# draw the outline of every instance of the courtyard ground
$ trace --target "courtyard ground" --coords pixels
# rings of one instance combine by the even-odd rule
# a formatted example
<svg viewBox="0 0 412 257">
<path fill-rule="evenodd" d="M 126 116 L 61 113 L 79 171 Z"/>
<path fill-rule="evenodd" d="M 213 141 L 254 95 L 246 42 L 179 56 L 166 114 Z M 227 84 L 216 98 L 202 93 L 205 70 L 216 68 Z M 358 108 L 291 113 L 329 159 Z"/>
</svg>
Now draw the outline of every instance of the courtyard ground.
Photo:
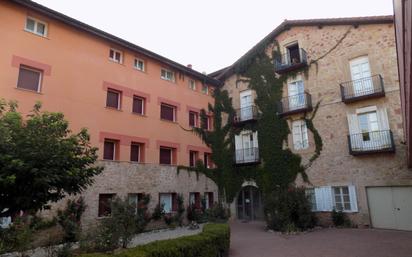
<svg viewBox="0 0 412 257">
<path fill-rule="evenodd" d="M 275 233 L 266 232 L 264 223 L 260 222 L 255 222 L 243 223 L 239 221 L 233 221 L 231 224 L 231 242 L 230 257 L 353 257 L 412 257 L 412 232 L 372 229 L 340 229 L 332 228 L 316 230 L 312 232 L 286 236 Z"/>
</svg>

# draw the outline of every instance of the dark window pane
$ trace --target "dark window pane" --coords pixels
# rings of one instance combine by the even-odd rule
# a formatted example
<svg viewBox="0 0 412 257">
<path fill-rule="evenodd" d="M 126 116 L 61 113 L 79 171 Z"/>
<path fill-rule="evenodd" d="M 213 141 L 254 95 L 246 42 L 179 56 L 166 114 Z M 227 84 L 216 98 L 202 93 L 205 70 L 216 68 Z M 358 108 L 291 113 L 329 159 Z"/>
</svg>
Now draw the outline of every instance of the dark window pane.
<svg viewBox="0 0 412 257">
<path fill-rule="evenodd" d="M 197 114 L 194 112 L 189 112 L 189 126 L 194 127 L 196 127 Z"/>
<path fill-rule="evenodd" d="M 119 97 L 120 93 L 115 91 L 109 90 L 107 93 L 107 99 L 106 106 L 118 109 L 119 107 Z"/>
<path fill-rule="evenodd" d="M 133 110 L 131 110 L 135 113 L 143 115 L 144 114 L 143 111 L 143 107 L 144 101 L 143 99 L 138 97 L 134 97 L 133 100 Z"/>
<path fill-rule="evenodd" d="M 105 141 L 104 144 L 104 156 L 103 158 L 107 160 L 114 160 L 115 147 L 115 143 L 112 141 Z"/>
<path fill-rule="evenodd" d="M 174 193 L 172 195 L 172 211 L 177 211 L 178 207 L 177 195 L 178 194 Z"/>
<path fill-rule="evenodd" d="M 22 88 L 38 92 L 39 90 L 41 73 L 40 71 L 32 70 L 25 67 L 20 67 L 18 81 L 17 86 L 18 88 Z"/>
<path fill-rule="evenodd" d="M 99 194 L 99 200 L 98 211 L 98 215 L 99 217 L 103 216 L 107 216 L 111 214 L 111 200 L 113 199 L 114 195 L 115 194 Z"/>
<path fill-rule="evenodd" d="M 130 157 L 130 161 L 139 162 L 140 149 L 140 145 L 138 144 L 131 144 L 131 150 Z"/>
<path fill-rule="evenodd" d="M 172 164 L 172 149 L 168 148 L 160 148 L 160 158 L 159 163 L 162 164 Z"/>
<path fill-rule="evenodd" d="M 209 130 L 209 119 L 206 115 L 206 117 L 202 117 L 202 123 L 201 121 L 202 125 L 201 123 L 202 128 L 207 130 L 208 128 Z"/>
<path fill-rule="evenodd" d="M 214 196 L 213 192 L 206 193 L 208 194 L 208 204 L 209 208 L 212 208 L 214 203 Z"/>
<path fill-rule="evenodd" d="M 172 121 L 174 121 L 174 107 L 162 104 L 161 107 L 161 119 Z"/>
<path fill-rule="evenodd" d="M 189 154 L 189 166 L 194 167 L 196 164 L 197 158 L 197 154 L 199 154 L 195 151 L 190 151 Z"/>
<path fill-rule="evenodd" d="M 204 166 L 207 167 L 208 167 L 209 163 L 209 157 L 208 153 L 204 153 Z"/>
</svg>

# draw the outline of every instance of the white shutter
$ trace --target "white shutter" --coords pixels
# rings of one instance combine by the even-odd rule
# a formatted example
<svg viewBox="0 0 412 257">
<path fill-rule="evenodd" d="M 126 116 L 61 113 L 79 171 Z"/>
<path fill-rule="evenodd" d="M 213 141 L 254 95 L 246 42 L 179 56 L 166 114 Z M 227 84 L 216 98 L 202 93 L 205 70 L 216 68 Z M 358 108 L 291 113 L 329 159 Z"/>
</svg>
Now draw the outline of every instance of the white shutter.
<svg viewBox="0 0 412 257">
<path fill-rule="evenodd" d="M 242 149 L 243 148 L 242 137 L 241 135 L 235 135 L 235 149 L 238 150 Z"/>
<path fill-rule="evenodd" d="M 349 134 L 356 134 L 361 133 L 359 125 L 358 118 L 356 114 L 347 114 L 348 123 L 349 129 Z"/>
<path fill-rule="evenodd" d="M 292 134 L 294 149 L 301 149 L 301 138 L 302 140 L 301 131 L 301 126 L 300 121 L 293 121 L 292 124 Z"/>
<path fill-rule="evenodd" d="M 377 110 L 379 125 L 381 130 L 388 130 L 390 129 L 389 124 L 387 112 L 387 109 L 385 108 L 380 108 Z"/>
<path fill-rule="evenodd" d="M 351 208 L 351 211 L 356 212 L 358 212 L 357 200 L 356 193 L 356 189 L 354 185 L 349 185 L 348 187 L 349 191 L 349 195 Z"/>
<path fill-rule="evenodd" d="M 256 131 L 254 132 L 253 133 L 253 137 L 254 147 L 258 148 L 258 134 L 257 133 L 259 132 Z"/>
<path fill-rule="evenodd" d="M 316 207 L 317 211 L 324 211 L 324 205 L 322 189 L 319 187 L 317 187 L 314 189 L 315 193 L 316 203 Z"/>
</svg>

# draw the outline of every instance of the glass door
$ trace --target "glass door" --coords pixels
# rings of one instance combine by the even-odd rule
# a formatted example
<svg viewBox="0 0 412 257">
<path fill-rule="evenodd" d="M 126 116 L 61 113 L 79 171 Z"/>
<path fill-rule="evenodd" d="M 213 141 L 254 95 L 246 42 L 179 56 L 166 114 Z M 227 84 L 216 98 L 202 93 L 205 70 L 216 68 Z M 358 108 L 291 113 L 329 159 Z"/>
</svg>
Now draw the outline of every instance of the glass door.
<svg viewBox="0 0 412 257">
<path fill-rule="evenodd" d="M 352 60 L 350 63 L 351 74 L 353 82 L 353 94 L 354 96 L 358 96 L 365 95 L 373 93 L 373 85 L 368 58 L 366 57 L 362 57 Z"/>
</svg>

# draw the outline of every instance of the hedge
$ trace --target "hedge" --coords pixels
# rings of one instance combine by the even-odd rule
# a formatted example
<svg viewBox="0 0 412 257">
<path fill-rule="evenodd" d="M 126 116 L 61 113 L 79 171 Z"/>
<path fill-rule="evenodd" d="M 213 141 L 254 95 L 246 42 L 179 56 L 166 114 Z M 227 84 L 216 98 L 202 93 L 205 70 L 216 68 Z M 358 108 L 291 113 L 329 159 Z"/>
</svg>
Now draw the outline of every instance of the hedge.
<svg viewBox="0 0 412 257">
<path fill-rule="evenodd" d="M 168 240 L 156 241 L 148 244 L 125 250 L 117 254 L 109 254 L 97 253 L 80 255 L 80 257 L 110 257 L 114 256 L 119 257 L 207 257 L 228 256 L 228 253 L 230 245 L 230 230 L 228 224 L 206 224 L 200 234 L 172 239 Z"/>
</svg>

